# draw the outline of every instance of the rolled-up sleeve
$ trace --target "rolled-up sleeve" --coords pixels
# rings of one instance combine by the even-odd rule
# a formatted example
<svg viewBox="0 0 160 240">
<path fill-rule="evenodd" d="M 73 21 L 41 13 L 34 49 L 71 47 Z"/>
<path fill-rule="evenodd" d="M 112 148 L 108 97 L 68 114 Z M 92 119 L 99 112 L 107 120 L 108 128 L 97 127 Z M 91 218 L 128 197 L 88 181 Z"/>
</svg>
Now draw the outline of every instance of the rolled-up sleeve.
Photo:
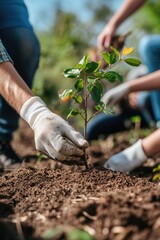
<svg viewBox="0 0 160 240">
<path fill-rule="evenodd" d="M 9 61 L 10 62 L 13 64 L 13 62 L 8 53 L 7 52 L 7 51 L 3 45 L 2 41 L 0 39 L 0 63 L 7 62 Z"/>
</svg>

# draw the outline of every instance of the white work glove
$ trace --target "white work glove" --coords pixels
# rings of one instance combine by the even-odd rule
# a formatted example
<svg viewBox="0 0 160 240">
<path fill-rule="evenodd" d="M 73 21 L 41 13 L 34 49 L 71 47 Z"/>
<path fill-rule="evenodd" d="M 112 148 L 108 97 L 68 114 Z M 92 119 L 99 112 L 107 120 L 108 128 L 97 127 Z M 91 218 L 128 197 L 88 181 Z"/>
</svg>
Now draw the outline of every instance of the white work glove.
<svg viewBox="0 0 160 240">
<path fill-rule="evenodd" d="M 102 101 L 107 105 L 113 105 L 119 101 L 125 96 L 128 95 L 129 92 L 127 83 L 123 83 L 125 84 L 122 84 L 106 92 L 102 97 L 101 101 Z"/>
<path fill-rule="evenodd" d="M 39 97 L 35 96 L 36 97 L 32 97 L 25 102 L 20 111 L 20 115 L 30 126 L 34 130 L 34 134 L 36 149 L 44 153 L 53 159 L 62 161 L 71 160 L 71 161 L 80 160 L 84 153 L 84 148 L 88 148 L 88 143 L 79 132 L 75 131 L 66 121 L 56 114 L 52 113 L 45 104 Z"/>
<path fill-rule="evenodd" d="M 110 169 L 114 171 L 117 171 L 129 173 L 130 172 L 144 163 L 147 159 L 147 157 L 144 152 L 142 148 L 142 145 L 141 140 L 138 140 L 137 142 L 128 148 L 117 154 L 112 156 L 109 160 L 105 162 L 104 167 L 108 169 Z"/>
</svg>

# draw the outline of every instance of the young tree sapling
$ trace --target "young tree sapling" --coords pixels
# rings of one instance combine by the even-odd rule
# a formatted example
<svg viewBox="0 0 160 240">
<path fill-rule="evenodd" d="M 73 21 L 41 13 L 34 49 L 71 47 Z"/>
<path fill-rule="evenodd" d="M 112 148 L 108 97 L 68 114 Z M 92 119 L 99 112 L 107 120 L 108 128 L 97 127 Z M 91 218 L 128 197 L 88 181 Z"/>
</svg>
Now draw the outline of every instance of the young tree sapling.
<svg viewBox="0 0 160 240">
<path fill-rule="evenodd" d="M 99 113 L 102 112 L 109 114 L 111 113 L 110 109 L 107 109 L 105 105 L 101 100 L 103 93 L 104 89 L 102 80 L 110 81 L 108 82 L 113 83 L 118 80 L 121 84 L 123 80 L 123 75 L 113 70 L 113 66 L 114 67 L 122 61 L 132 66 L 138 66 L 142 63 L 139 59 L 127 56 L 131 54 L 134 48 L 130 48 L 124 47 L 122 52 L 118 51 L 115 47 L 110 46 L 111 52 L 102 52 L 102 56 L 104 60 L 108 66 L 106 69 L 101 69 L 101 63 L 99 60 L 98 62 L 90 61 L 89 54 L 86 54 L 76 66 L 72 68 L 64 69 L 64 76 L 67 78 L 74 79 L 74 85 L 72 89 L 66 89 L 59 95 L 60 99 L 64 102 L 69 101 L 67 100 L 72 99 L 74 106 L 71 108 L 67 118 L 74 117 L 78 115 L 83 119 L 84 123 L 84 137 L 86 140 L 86 135 L 87 125 L 90 120 Z M 90 96 L 96 103 L 95 107 L 95 111 L 90 117 L 88 113 L 89 108 L 88 105 L 88 101 Z M 85 165 L 87 169 L 87 157 L 85 151 L 84 159 Z"/>
</svg>

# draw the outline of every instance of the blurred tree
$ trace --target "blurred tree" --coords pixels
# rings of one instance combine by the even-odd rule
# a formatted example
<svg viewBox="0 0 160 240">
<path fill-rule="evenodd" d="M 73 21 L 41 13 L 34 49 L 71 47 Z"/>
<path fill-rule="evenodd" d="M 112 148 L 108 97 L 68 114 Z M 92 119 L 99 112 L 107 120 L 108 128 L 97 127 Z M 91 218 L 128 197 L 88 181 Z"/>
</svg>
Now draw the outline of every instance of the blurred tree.
<svg viewBox="0 0 160 240">
<path fill-rule="evenodd" d="M 146 1 L 146 3 L 137 13 L 134 19 L 135 25 L 137 27 L 145 32 L 150 33 L 160 33 L 159 25 L 160 17 L 160 1 L 158 0 L 149 0 L 151 1 Z M 138 24 L 135 23 L 137 22 Z"/>
<path fill-rule="evenodd" d="M 50 106 L 60 112 L 66 115 L 66 112 L 68 112 L 69 102 L 68 105 L 59 103 L 58 93 L 64 89 L 69 88 L 73 85 L 73 83 L 69 84 L 69 83 L 63 75 L 63 71 L 66 67 L 73 66 L 85 55 L 91 45 L 92 39 L 96 37 L 95 28 L 96 24 L 102 21 L 98 16 L 102 14 L 99 12 L 103 11 L 104 19 L 105 22 L 106 18 L 104 11 L 100 6 L 96 9 L 93 10 L 93 14 L 90 21 L 86 23 L 78 18 L 75 13 L 68 13 L 61 10 L 60 6 L 57 1 L 57 9 L 52 28 L 47 32 L 43 32 L 37 33 L 41 44 L 41 56 L 39 69 L 36 75 L 33 90 L 37 95 L 41 96 L 44 101 Z"/>
<path fill-rule="evenodd" d="M 90 44 L 88 39 L 92 38 L 92 30 L 88 30 L 86 25 L 79 20 L 75 14 L 63 12 L 62 10 L 58 9 L 56 15 L 54 23 L 52 28 L 49 32 L 37 33 L 41 44 L 41 56 L 39 69 L 37 72 L 34 84 L 33 91 L 37 94 L 42 97 L 45 102 L 52 107 L 64 113 L 67 108 L 61 104 L 59 104 L 58 91 L 64 89 L 68 87 L 69 89 L 69 84 L 66 80 L 63 75 L 63 70 L 70 65 L 72 66 L 77 63 L 81 57 L 85 54 Z"/>
<path fill-rule="evenodd" d="M 112 11 L 111 7 L 109 3 L 108 5 L 106 0 L 100 0 L 94 4 L 91 5 L 90 2 L 85 5 L 90 9 L 91 12 L 92 10 L 93 20 L 95 23 L 96 24 L 102 23 L 104 25 L 107 21 L 112 16 L 113 12 L 113 9 Z"/>
</svg>

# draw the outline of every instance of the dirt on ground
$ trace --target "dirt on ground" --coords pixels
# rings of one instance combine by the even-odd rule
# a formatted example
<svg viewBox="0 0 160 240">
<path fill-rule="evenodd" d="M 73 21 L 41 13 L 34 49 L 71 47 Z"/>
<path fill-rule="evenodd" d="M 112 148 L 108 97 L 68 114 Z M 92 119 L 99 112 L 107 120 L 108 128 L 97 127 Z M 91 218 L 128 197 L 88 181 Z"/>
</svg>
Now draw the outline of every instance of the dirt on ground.
<svg viewBox="0 0 160 240">
<path fill-rule="evenodd" d="M 13 141 L 13 146 L 16 150 L 23 160 L 22 164 L 5 169 L 0 172 L 0 240 L 53 240 L 51 239 L 77 240 L 160 240 L 160 181 L 153 181 L 153 170 L 160 161 L 160 156 L 155 156 L 151 158 L 142 166 L 130 174 L 128 174 L 107 170 L 101 167 L 102 163 L 112 155 L 124 149 L 135 141 L 137 136 L 132 136 L 127 132 L 113 135 L 102 141 L 93 142 L 88 150 L 90 169 L 86 171 L 84 166 L 70 165 L 65 165 L 54 161 L 50 159 L 41 159 L 42 156 L 37 154 L 34 147 L 33 134 L 26 124 L 22 123 L 21 129 Z"/>
</svg>

